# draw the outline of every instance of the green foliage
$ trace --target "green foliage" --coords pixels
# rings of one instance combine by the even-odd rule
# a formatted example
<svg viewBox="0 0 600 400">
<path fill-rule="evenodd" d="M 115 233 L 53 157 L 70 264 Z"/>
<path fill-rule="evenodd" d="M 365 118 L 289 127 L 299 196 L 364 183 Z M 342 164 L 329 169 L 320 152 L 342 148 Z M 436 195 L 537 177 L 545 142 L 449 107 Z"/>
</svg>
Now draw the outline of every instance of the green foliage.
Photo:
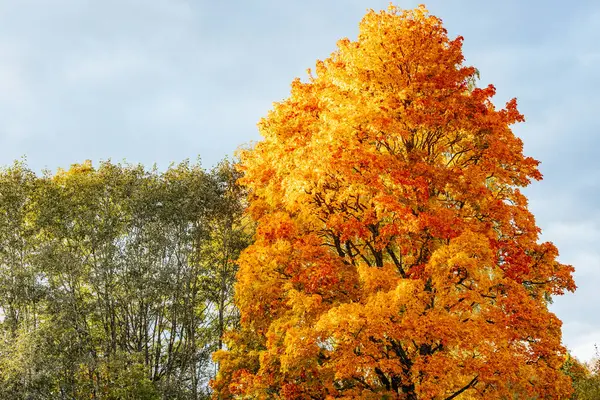
<svg viewBox="0 0 600 400">
<path fill-rule="evenodd" d="M 573 400 L 595 400 L 600 399 L 600 360 L 598 352 L 597 350 L 595 360 L 586 365 L 580 362 L 575 358 L 569 356 L 563 366 L 563 371 L 571 378 L 573 383 L 574 393 L 571 398 Z"/>
<path fill-rule="evenodd" d="M 209 355 L 222 346 L 221 336 L 226 329 L 237 324 L 238 315 L 232 302 L 232 284 L 237 268 L 235 259 L 251 238 L 252 228 L 243 219 L 243 192 L 236 183 L 238 174 L 231 163 L 225 161 L 209 172 L 190 162 L 173 165 L 163 173 L 138 166 L 102 163 L 95 169 L 89 161 L 52 174 L 37 176 L 21 162 L 0 171 L 0 399 L 200 399 L 208 396 L 208 382 L 214 375 L 216 368 Z"/>
</svg>

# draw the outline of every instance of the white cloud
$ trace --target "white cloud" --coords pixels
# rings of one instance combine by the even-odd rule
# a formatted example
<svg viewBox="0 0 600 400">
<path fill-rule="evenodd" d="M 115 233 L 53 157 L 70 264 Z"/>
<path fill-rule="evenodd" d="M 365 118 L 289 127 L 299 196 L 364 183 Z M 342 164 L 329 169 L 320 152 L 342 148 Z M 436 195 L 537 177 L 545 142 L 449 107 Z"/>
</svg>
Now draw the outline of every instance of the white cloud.
<svg viewBox="0 0 600 400">
<path fill-rule="evenodd" d="M 563 330 L 564 336 L 571 338 L 569 345 L 567 347 L 571 354 L 583 362 L 588 361 L 597 356 L 596 350 L 596 346 L 600 346 L 600 330 L 598 327 L 588 326 L 578 326 L 578 323 L 569 323 L 563 325 Z"/>
</svg>

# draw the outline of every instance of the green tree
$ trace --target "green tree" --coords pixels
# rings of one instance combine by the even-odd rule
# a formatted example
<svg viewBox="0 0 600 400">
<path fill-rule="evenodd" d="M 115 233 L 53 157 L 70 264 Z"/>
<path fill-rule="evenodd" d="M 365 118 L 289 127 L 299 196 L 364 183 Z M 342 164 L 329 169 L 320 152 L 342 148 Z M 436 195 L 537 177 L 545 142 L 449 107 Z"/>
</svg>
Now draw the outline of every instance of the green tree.
<svg viewBox="0 0 600 400">
<path fill-rule="evenodd" d="M 572 379 L 574 392 L 571 398 L 573 400 L 595 400 L 600 398 L 600 356 L 596 348 L 596 356 L 590 363 L 582 363 L 578 360 L 570 355 L 568 355 L 563 367 L 564 372 Z"/>
<path fill-rule="evenodd" d="M 208 397 L 208 381 L 216 374 L 210 353 L 222 346 L 221 333 L 236 324 L 237 314 L 231 302 L 232 284 L 237 267 L 235 260 L 252 236 L 243 220 L 243 193 L 236 182 L 238 174 L 231 163 L 224 162 L 208 173 L 197 164 L 184 162 L 163 172 L 146 170 L 141 166 L 102 163 L 95 169 L 90 161 L 38 177 L 20 162 L 0 173 L 0 239 L 3 245 L 0 255 L 0 310 L 3 316 L 0 325 L 0 398 L 29 399 L 197 399 Z"/>
</svg>

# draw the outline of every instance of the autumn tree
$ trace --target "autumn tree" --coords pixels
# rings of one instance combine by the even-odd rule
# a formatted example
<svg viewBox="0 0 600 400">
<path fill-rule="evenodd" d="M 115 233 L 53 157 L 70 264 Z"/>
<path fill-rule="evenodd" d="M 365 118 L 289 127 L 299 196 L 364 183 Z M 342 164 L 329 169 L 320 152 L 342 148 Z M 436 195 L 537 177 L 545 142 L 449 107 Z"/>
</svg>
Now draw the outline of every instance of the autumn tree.
<svg viewBox="0 0 600 400">
<path fill-rule="evenodd" d="M 216 353 L 222 371 L 213 384 L 218 398 L 303 399 L 350 398 L 449 399 L 565 399 L 572 389 L 569 378 L 560 370 L 566 352 L 561 343 L 561 321 L 547 309 L 550 297 L 576 288 L 571 276 L 573 268 L 558 262 L 554 244 L 538 242 L 540 231 L 520 189 L 541 178 L 537 161 L 523 155 L 522 144 L 509 127 L 524 120 L 513 99 L 500 110 L 493 105 L 494 86 L 475 87 L 476 68 L 463 64 L 462 37 L 450 39 L 440 20 L 421 7 L 407 12 L 391 6 L 387 12 L 369 12 L 362 21 L 357 41 L 339 40 L 337 50 L 327 60 L 319 62 L 307 82 L 293 81 L 290 97 L 278 104 L 258 125 L 264 139 L 242 155 L 243 182 L 249 190 L 249 212 L 258 225 L 255 241 L 241 256 L 235 298 L 241 314 L 241 328 L 229 334 L 227 350 Z"/>
</svg>

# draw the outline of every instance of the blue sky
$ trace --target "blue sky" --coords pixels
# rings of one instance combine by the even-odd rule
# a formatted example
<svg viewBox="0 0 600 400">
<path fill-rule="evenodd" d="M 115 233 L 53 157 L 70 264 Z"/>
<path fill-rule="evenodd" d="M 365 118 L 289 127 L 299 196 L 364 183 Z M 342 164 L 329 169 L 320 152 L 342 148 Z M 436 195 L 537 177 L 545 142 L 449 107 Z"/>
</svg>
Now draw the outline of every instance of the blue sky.
<svg viewBox="0 0 600 400">
<path fill-rule="evenodd" d="M 389 1 L 361 0 L 299 1 L 117 0 L 0 0 L 0 163 L 6 165 L 25 155 L 33 170 L 62 168 L 87 159 L 139 162 L 164 168 L 171 162 L 200 157 L 208 168 L 243 144 L 260 139 L 255 124 L 269 110 L 272 102 L 286 98 L 293 77 L 306 77 L 305 70 L 334 50 L 337 39 L 356 36 L 358 22 L 368 8 L 385 9 Z M 578 292 L 558 298 L 552 308 L 563 321 L 564 342 L 574 354 L 585 361 L 594 355 L 594 343 L 600 344 L 600 195 L 599 119 L 600 3 L 589 1 L 496 1 L 439 0 L 426 3 L 431 12 L 442 18 L 451 36 L 464 35 L 464 52 L 468 63 L 480 69 L 482 86 L 492 83 L 498 88 L 497 105 L 515 96 L 527 121 L 514 129 L 525 142 L 525 153 L 540 160 L 545 179 L 527 189 L 531 207 L 543 232 L 543 239 L 555 242 L 561 252 L 561 261 L 575 264 Z M 413 9 L 419 2 L 401 1 L 395 4 Z"/>
</svg>

